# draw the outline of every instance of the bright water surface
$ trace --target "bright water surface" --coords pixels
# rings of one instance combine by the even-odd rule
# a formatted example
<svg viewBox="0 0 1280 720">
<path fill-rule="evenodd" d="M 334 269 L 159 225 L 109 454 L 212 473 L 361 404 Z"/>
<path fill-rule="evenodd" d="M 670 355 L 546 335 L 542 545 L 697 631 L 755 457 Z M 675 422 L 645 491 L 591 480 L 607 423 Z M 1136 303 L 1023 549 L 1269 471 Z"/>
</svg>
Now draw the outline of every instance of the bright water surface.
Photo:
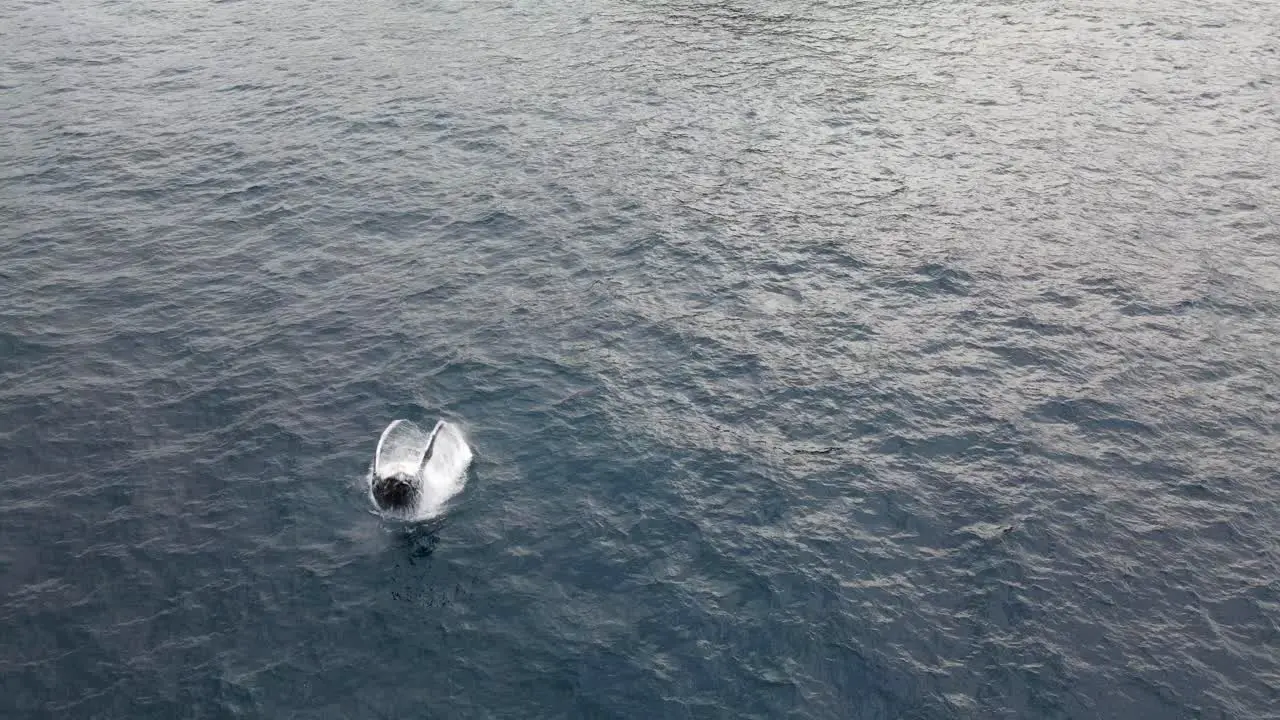
<svg viewBox="0 0 1280 720">
<path fill-rule="evenodd" d="M 1280 109 L 1280 8 L 1270 0 L 972 0 L 281 1 L 6 0 L 0 7 L 0 708 L 3 718 L 1276 718 L 1280 702 Z M 380 430 L 399 416 L 427 425 L 443 414 L 463 425 L 477 453 L 467 487 L 441 523 L 407 528 L 372 516 L 363 483 Z"/>
</svg>

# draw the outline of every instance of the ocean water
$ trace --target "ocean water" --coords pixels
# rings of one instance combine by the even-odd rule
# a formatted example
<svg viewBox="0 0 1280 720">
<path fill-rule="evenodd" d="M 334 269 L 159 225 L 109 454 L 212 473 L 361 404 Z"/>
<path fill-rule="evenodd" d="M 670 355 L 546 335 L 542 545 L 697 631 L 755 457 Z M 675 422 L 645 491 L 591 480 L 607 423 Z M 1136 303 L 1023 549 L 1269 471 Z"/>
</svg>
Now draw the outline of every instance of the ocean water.
<svg viewBox="0 0 1280 720">
<path fill-rule="evenodd" d="M 0 716 L 8 718 L 1277 718 L 1280 707 L 1280 8 L 1264 0 L 866 0 L 713 0 L 256 2 L 7 0 L 0 7 Z M 392 523 L 372 514 L 364 483 L 380 431 L 396 417 L 428 426 L 441 416 L 459 424 L 476 454 L 461 494 L 430 524 Z"/>
</svg>

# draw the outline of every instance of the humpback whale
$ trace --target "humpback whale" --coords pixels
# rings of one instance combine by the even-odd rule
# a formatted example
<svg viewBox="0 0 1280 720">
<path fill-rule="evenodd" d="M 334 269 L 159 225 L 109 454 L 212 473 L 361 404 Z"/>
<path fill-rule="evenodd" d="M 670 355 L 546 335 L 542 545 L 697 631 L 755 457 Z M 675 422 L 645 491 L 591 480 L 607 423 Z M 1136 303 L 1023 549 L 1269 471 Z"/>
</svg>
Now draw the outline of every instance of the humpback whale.
<svg viewBox="0 0 1280 720">
<path fill-rule="evenodd" d="M 379 440 L 369 481 L 369 495 L 375 508 L 382 513 L 409 519 L 427 519 L 440 513 L 446 501 L 461 490 L 465 481 L 464 473 L 472 457 L 470 448 L 455 425 L 440 419 L 428 434 L 412 422 L 404 419 L 393 421 L 383 432 Z"/>
</svg>

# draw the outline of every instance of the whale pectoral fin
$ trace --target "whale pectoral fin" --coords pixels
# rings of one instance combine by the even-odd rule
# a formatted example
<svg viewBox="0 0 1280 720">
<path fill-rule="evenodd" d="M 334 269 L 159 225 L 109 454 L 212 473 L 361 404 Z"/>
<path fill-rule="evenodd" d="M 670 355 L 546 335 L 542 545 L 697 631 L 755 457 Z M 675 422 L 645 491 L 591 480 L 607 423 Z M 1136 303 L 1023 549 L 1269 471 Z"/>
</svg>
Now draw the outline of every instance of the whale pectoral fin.
<svg viewBox="0 0 1280 720">
<path fill-rule="evenodd" d="M 402 419 L 397 419 L 390 423 L 384 430 L 379 438 L 374 457 L 374 473 L 380 475 L 384 472 L 380 466 L 383 447 L 388 437 L 394 429 L 406 421 Z"/>
<path fill-rule="evenodd" d="M 444 425 L 444 421 L 439 421 L 431 434 L 428 444 L 418 468 L 418 473 L 421 474 L 432 456 L 436 442 Z"/>
</svg>

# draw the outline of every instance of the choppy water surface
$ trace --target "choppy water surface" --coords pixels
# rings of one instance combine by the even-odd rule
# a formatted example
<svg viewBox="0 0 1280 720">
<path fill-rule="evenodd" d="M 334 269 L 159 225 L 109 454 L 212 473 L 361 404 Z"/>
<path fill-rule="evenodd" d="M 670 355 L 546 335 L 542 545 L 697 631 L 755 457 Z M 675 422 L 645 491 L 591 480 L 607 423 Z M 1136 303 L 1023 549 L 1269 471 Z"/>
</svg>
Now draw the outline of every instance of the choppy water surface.
<svg viewBox="0 0 1280 720">
<path fill-rule="evenodd" d="M 0 7 L 0 454 L 0 709 L 9 717 L 1273 718 L 1280 703 L 1280 395 L 1279 10 L 1263 0 L 738 2 L 188 2 L 13 0 Z M 429 426 L 440 415 L 460 421 L 477 454 L 465 492 L 429 527 L 388 523 L 372 514 L 363 483 L 380 430 L 398 416 Z"/>
</svg>

